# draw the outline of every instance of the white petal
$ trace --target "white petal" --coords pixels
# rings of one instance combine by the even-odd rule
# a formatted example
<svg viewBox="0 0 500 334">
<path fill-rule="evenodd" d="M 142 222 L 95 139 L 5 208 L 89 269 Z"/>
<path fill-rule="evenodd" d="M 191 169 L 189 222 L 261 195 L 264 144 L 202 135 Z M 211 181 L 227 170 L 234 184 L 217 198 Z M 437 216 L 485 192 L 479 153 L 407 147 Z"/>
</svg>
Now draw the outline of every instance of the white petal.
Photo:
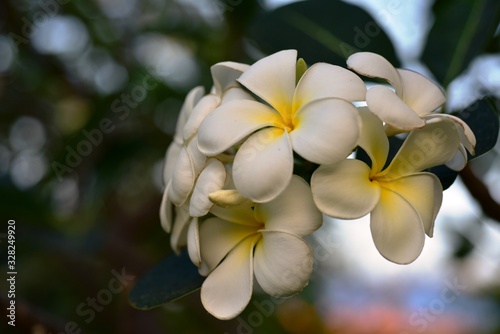
<svg viewBox="0 0 500 334">
<path fill-rule="evenodd" d="M 462 170 L 466 165 L 468 161 L 467 153 L 463 145 L 461 144 L 460 143 L 459 148 L 451 160 L 449 160 L 446 164 L 447 167 L 453 170 L 458 172 Z"/>
<path fill-rule="evenodd" d="M 180 248 L 187 245 L 187 234 L 188 224 L 191 219 L 189 215 L 188 208 L 187 204 L 179 207 L 176 207 L 175 218 L 171 235 L 170 240 L 171 246 L 175 253 L 178 254 L 180 253 Z"/>
<path fill-rule="evenodd" d="M 261 98 L 281 113 L 291 110 L 293 96 L 295 88 L 296 72 L 297 50 L 285 50 L 273 54 L 258 61 L 242 74 L 238 81 L 253 93 Z"/>
<path fill-rule="evenodd" d="M 265 230 L 285 231 L 300 236 L 306 236 L 319 228 L 322 223 L 322 216 L 315 205 L 313 199 L 310 188 L 306 181 L 299 177 L 294 175 L 286 189 L 278 196 L 269 202 L 255 205 L 255 215 L 259 221 L 265 222 Z"/>
<path fill-rule="evenodd" d="M 226 62 L 217 63 L 211 67 L 211 72 L 213 80 L 217 95 L 222 96 L 223 92 L 232 87 L 238 87 L 239 85 L 235 80 L 240 77 L 243 72 L 250 67 L 249 65 L 235 62 L 226 61 Z"/>
<path fill-rule="evenodd" d="M 347 157 L 353 150 L 356 146 L 360 131 L 360 120 L 357 109 L 350 103 L 340 99 L 324 99 L 311 102 L 300 109 L 296 114 L 293 120 L 294 128 L 290 134 L 293 150 L 307 160 L 320 164 L 330 164 L 335 163 Z"/>
<path fill-rule="evenodd" d="M 370 110 L 375 114 L 383 121 L 394 127 L 404 130 L 410 130 L 423 127 L 425 123 L 418 115 L 395 94 L 396 93 L 387 87 L 381 85 L 377 85 L 368 89 L 366 96 L 366 102 Z"/>
<path fill-rule="evenodd" d="M 199 227 L 197 218 L 193 218 L 190 223 L 188 228 L 187 235 L 187 242 L 188 254 L 191 260 L 197 267 L 201 266 L 200 242 L 199 239 Z"/>
<path fill-rule="evenodd" d="M 245 100 L 235 100 L 222 105 L 209 114 L 204 120 L 200 126 L 198 132 L 198 137 L 199 149 L 206 155 L 213 156 L 223 152 L 243 139 L 253 132 L 264 127 L 280 124 L 282 123 L 282 118 L 276 111 L 261 103 L 255 101 Z"/>
<path fill-rule="evenodd" d="M 369 213 L 377 204 L 380 197 L 380 188 L 377 182 L 370 181 L 370 168 L 362 161 L 353 159 L 349 159 L 340 162 L 334 165 L 322 165 L 312 174 L 311 184 L 314 200 L 318 208 L 327 215 L 335 218 L 350 219 L 359 218 Z"/>
<path fill-rule="evenodd" d="M 313 269 L 313 261 L 312 252 L 310 248 L 304 240 L 290 233 L 271 231 L 262 231 L 263 238 L 257 244 L 255 248 L 254 263 L 254 267 L 255 277 L 264 291 L 272 296 L 280 297 L 293 295 L 301 291 L 307 285 Z"/>
<path fill-rule="evenodd" d="M 231 319 L 239 315 L 249 303 L 253 289 L 253 249 L 257 239 L 255 237 L 246 239 L 231 251 L 218 267 L 213 271 L 209 275 L 202 285 L 201 290 L 201 300 L 203 305 L 208 312 L 217 318 L 224 320 Z"/>
<path fill-rule="evenodd" d="M 435 110 L 446 102 L 446 98 L 443 91 L 435 84 L 427 78 L 420 74 L 409 70 L 398 69 L 403 85 L 403 101 L 420 116 L 430 113 Z"/>
<path fill-rule="evenodd" d="M 407 264 L 413 262 L 420 254 L 423 248 L 425 239 L 424 229 L 419 214 L 407 200 L 394 192 L 382 188 L 380 200 L 378 204 L 371 213 L 371 222 L 370 226 L 373 239 L 376 247 L 381 254 L 383 256 L 390 261 L 400 264 Z"/>
<path fill-rule="evenodd" d="M 417 212 L 419 215 L 425 230 L 426 234 L 432 237 L 435 219 L 441 206 L 442 200 L 442 186 L 437 176 L 431 173 L 420 173 L 407 176 L 388 182 L 380 184 L 383 188 L 391 190 L 401 196 L 409 202 Z"/>
<path fill-rule="evenodd" d="M 401 79 L 397 71 L 390 62 L 383 57 L 377 54 L 369 52 L 359 52 L 350 56 L 347 60 L 347 64 L 349 68 L 364 76 L 375 78 L 381 78 L 387 80 L 395 89 L 399 93 L 402 89 Z"/>
<path fill-rule="evenodd" d="M 182 145 L 174 141 L 169 145 L 165 154 L 164 164 L 163 171 L 163 184 L 166 185 L 169 183 L 172 177 L 175 165 L 182 149 Z"/>
<path fill-rule="evenodd" d="M 218 107 L 221 101 L 220 97 L 213 95 L 206 95 L 200 100 L 193 110 L 184 127 L 183 132 L 183 137 L 184 141 L 188 140 L 197 133 L 199 127 L 204 118 L 217 107 Z"/>
<path fill-rule="evenodd" d="M 443 122 L 441 121 L 428 124 L 422 129 L 412 131 L 406 139 L 391 163 L 384 172 L 386 177 L 393 178 L 418 172 L 428 168 L 444 164 L 450 160 L 455 154 L 460 144 L 458 132 L 453 122 Z"/>
<path fill-rule="evenodd" d="M 461 119 L 453 115 L 445 114 L 430 114 L 425 116 L 425 120 L 438 120 L 436 119 L 444 120 L 448 120 L 454 122 L 457 128 L 460 137 L 460 141 L 465 148 L 473 155 L 475 154 L 475 150 L 476 140 L 475 136 L 473 132 L 470 128 L 468 124 Z"/>
<path fill-rule="evenodd" d="M 281 193 L 288 184 L 291 178 L 293 170 L 293 153 L 289 137 L 287 132 L 283 130 L 275 128 L 269 128 L 258 131 L 248 138 L 239 149 L 235 157 L 233 165 L 233 177 L 236 188 L 243 196 L 255 202 L 266 202 L 271 200 Z"/>
<path fill-rule="evenodd" d="M 164 191 L 163 193 L 162 200 L 160 206 L 160 213 L 159 213 L 161 225 L 164 230 L 168 233 L 170 233 L 173 220 L 173 214 L 172 210 L 173 210 L 171 201 L 169 200 L 168 196 L 170 184 L 167 184 L 167 186 Z"/>
<path fill-rule="evenodd" d="M 258 226 L 247 226 L 233 223 L 217 218 L 210 218 L 200 224 L 199 230 L 200 246 L 200 251 L 202 260 L 207 266 L 209 270 L 213 270 L 228 253 L 232 249 L 245 238 L 257 233 L 258 229 Z"/>
<path fill-rule="evenodd" d="M 371 112 L 365 107 L 358 108 L 362 123 L 362 130 L 359 138 L 358 145 L 367 153 L 371 160 L 372 175 L 381 171 L 385 164 L 389 153 L 389 142 L 385 132 L 383 124 L 380 119 Z"/>
<path fill-rule="evenodd" d="M 214 158 L 210 158 L 207 162 L 205 167 L 197 179 L 191 198 L 189 211 L 192 217 L 200 217 L 206 215 L 212 206 L 213 204 L 209 199 L 209 194 L 220 189 L 224 186 L 226 177 L 226 170 L 223 164 L 218 160 Z"/>
<path fill-rule="evenodd" d="M 240 88 L 236 88 L 234 87 L 225 91 L 222 97 L 222 101 L 221 104 L 224 104 L 230 102 L 228 101 L 241 100 L 253 100 L 255 101 L 251 94 Z"/>
<path fill-rule="evenodd" d="M 203 96 L 205 92 L 204 88 L 201 85 L 192 89 L 187 95 L 184 102 L 179 115 L 176 125 L 176 132 L 175 137 L 182 137 L 183 129 L 192 111 L 195 106 Z"/>
<path fill-rule="evenodd" d="M 294 97 L 293 109 L 297 110 L 302 106 L 314 100 L 326 98 L 338 98 L 350 101 L 360 101 L 365 99 L 366 87 L 363 81 L 354 73 L 339 66 L 323 63 L 316 63 L 310 67 L 302 77 L 297 85 L 296 91 Z"/>
</svg>

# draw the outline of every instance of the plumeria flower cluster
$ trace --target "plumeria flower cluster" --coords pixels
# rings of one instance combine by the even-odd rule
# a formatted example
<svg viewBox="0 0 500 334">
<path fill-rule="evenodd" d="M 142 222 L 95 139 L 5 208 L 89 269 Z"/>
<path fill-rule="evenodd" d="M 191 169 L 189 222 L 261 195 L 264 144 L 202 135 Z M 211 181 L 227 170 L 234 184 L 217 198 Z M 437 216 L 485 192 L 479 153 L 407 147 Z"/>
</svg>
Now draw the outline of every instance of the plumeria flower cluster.
<svg viewBox="0 0 500 334">
<path fill-rule="evenodd" d="M 317 63 L 308 67 L 295 50 L 285 50 L 266 57 L 251 65 L 229 62 L 218 63 L 211 68 L 214 86 L 207 95 L 201 87 L 194 88 L 187 96 L 180 113 L 173 141 L 167 150 L 163 176 L 165 187 L 160 212 L 161 225 L 171 236 L 171 245 L 175 252 L 186 246 L 191 260 L 205 278 L 201 291 L 201 300 L 207 311 L 219 319 L 231 319 L 240 314 L 250 301 L 255 282 L 267 293 L 276 297 L 290 296 L 299 292 L 307 285 L 313 269 L 312 252 L 304 238 L 318 229 L 323 221 L 323 214 L 334 218 L 353 219 L 370 214 L 370 227 L 374 243 L 381 255 L 394 263 L 407 264 L 415 260 L 422 251 L 426 234 L 432 238 L 434 222 L 441 205 L 443 189 L 437 176 L 425 170 L 444 164 L 455 170 L 461 170 L 467 162 L 467 151 L 474 155 L 475 137 L 467 124 L 453 116 L 437 112 L 446 100 L 442 90 L 428 79 L 415 72 L 395 68 L 382 56 L 366 52 L 353 54 L 347 61 L 349 69 L 325 63 Z M 406 138 L 394 157 L 389 156 L 389 137 L 397 134 Z M 369 88 L 358 75 L 386 80 L 388 84 L 375 84 Z M 360 161 L 351 153 L 363 150 L 369 158 Z M 307 181 L 296 174 L 300 169 L 308 171 Z"/>
</svg>

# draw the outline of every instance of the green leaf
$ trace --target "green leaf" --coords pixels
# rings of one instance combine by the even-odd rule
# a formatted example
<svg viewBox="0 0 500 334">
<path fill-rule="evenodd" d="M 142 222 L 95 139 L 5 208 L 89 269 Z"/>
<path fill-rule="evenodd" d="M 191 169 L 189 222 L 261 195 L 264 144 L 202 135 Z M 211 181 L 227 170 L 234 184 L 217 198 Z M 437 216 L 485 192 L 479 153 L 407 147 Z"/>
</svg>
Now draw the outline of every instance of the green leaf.
<svg viewBox="0 0 500 334">
<path fill-rule="evenodd" d="M 297 49 L 299 53 L 308 63 L 325 62 L 345 66 L 345 59 L 353 53 L 361 51 L 369 51 L 378 53 L 385 57 L 395 66 L 399 66 L 400 62 L 396 55 L 391 42 L 383 30 L 367 12 L 356 6 L 350 5 L 340 1 L 326 0 L 305 1 L 293 3 L 264 14 L 254 21 L 249 30 L 249 37 L 263 52 L 270 54 L 285 49 Z"/>
<path fill-rule="evenodd" d="M 146 310 L 154 308 L 182 297 L 200 288 L 205 278 L 198 273 L 198 269 L 190 260 L 186 249 L 183 249 L 179 256 L 172 254 L 164 259 L 140 278 L 131 291 L 129 295 L 130 304 L 137 309 Z"/>
<path fill-rule="evenodd" d="M 435 20 L 434 24 L 430 31 L 422 57 L 423 62 L 427 65 L 440 83 L 446 86 L 465 69 L 473 58 L 486 50 L 490 44 L 500 19 L 500 1 L 496 0 L 440 0 L 435 2 L 433 9 Z"/>
</svg>

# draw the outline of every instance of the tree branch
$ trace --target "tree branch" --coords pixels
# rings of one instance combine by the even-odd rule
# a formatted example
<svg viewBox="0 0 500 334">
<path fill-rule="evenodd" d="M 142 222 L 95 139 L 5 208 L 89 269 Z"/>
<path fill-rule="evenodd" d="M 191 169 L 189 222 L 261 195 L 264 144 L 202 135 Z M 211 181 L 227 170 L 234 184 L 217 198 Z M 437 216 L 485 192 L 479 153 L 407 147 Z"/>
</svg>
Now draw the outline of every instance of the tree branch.
<svg viewBox="0 0 500 334">
<path fill-rule="evenodd" d="M 466 166 L 460 173 L 461 178 L 467 188 L 469 192 L 481 207 L 484 213 L 489 217 L 500 223 L 500 204 L 492 197 L 488 188 L 473 172 L 470 166 Z"/>
</svg>

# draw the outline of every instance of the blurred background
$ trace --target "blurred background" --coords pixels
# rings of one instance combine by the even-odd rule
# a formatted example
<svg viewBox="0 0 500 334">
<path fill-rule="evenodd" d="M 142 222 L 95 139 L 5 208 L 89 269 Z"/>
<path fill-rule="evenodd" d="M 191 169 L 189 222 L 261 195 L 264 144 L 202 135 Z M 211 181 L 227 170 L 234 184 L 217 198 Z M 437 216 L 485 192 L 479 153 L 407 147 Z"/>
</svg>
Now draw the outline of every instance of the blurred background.
<svg viewBox="0 0 500 334">
<path fill-rule="evenodd" d="M 201 306 L 198 292 L 150 311 L 135 310 L 128 304 L 128 293 L 137 279 L 171 252 L 168 235 L 161 229 L 158 214 L 162 193 L 161 172 L 164 154 L 173 134 L 178 113 L 186 93 L 196 85 L 211 89 L 210 65 L 227 60 L 251 63 L 266 55 L 284 48 L 295 48 L 308 64 L 324 61 L 345 66 L 345 57 L 358 50 L 378 51 L 395 65 L 416 70 L 438 81 L 448 93 L 447 111 L 460 110 L 486 94 L 500 99 L 500 5 L 496 0 L 423 1 L 391 0 L 323 1 L 243 0 L 1 0 L 0 7 L 0 237 L 1 268 L 0 281 L 1 333 L 176 333 L 367 333 L 422 333 L 481 334 L 500 333 L 500 145 L 473 161 L 446 192 L 433 239 L 427 238 L 423 254 L 412 264 L 400 267 L 383 259 L 373 245 L 367 219 L 348 221 L 328 220 L 310 240 L 317 264 L 310 284 L 300 295 L 281 301 L 257 293 L 243 314 L 230 322 L 213 319 Z M 15 328 L 8 325 L 7 244 L 8 220 L 15 220 L 16 272 L 15 292 L 16 312 Z"/>
</svg>

